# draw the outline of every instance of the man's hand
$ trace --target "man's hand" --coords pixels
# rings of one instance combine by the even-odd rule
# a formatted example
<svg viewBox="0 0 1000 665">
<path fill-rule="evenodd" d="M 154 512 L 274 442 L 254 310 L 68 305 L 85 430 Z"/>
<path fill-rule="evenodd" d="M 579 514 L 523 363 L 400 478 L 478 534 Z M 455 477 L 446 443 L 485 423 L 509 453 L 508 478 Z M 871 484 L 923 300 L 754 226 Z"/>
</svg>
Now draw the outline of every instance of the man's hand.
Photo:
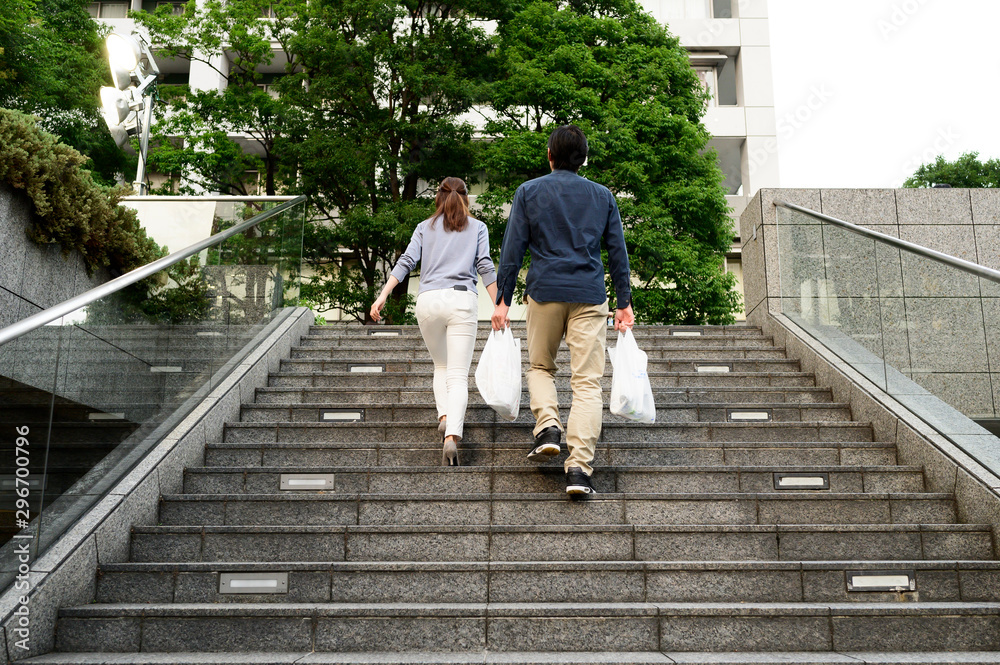
<svg viewBox="0 0 1000 665">
<path fill-rule="evenodd" d="M 493 330 L 500 330 L 510 325 L 510 320 L 508 316 L 509 306 L 502 301 L 495 307 L 491 320 Z"/>
<path fill-rule="evenodd" d="M 624 331 L 631 328 L 634 324 L 635 320 L 632 306 L 630 305 L 623 309 L 616 309 L 614 328 L 617 331 Z"/>
</svg>

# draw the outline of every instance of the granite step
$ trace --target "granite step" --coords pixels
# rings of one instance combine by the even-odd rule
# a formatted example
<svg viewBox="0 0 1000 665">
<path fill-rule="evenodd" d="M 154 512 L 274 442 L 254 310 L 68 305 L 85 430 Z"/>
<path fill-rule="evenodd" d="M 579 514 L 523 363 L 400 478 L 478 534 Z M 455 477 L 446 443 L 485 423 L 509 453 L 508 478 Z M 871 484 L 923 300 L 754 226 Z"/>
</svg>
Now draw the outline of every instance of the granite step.
<svg viewBox="0 0 1000 665">
<path fill-rule="evenodd" d="M 846 422 L 851 420 L 851 408 L 849 403 L 795 404 L 758 402 L 744 403 L 657 403 L 656 420 L 660 423 L 702 422 L 732 422 L 740 420 L 761 420 L 769 422 Z M 240 421 L 254 423 L 302 422 L 307 423 L 325 422 L 332 418 L 355 418 L 368 422 L 390 422 L 415 423 L 437 421 L 438 415 L 436 404 L 433 400 L 424 403 L 401 405 L 389 405 L 346 408 L 332 412 L 329 403 L 293 404 L 244 404 L 241 408 Z M 473 404 L 467 407 L 465 419 L 466 424 L 480 423 L 510 422 L 499 418 L 493 409 L 483 404 Z M 535 419 L 529 409 L 522 409 L 515 422 L 535 424 Z M 630 420 L 611 414 L 605 406 L 604 423 L 628 423 Z M 572 402 L 568 400 L 559 404 L 560 410 L 568 414 Z"/>
<path fill-rule="evenodd" d="M 183 493 L 220 494 L 289 492 L 313 495 L 320 493 L 420 493 L 429 491 L 451 493 L 540 493 L 561 491 L 565 484 L 563 468 L 550 466 L 478 467 L 376 467 L 310 466 L 294 467 L 227 466 L 223 467 L 189 467 L 184 470 Z M 850 493 L 921 492 L 925 490 L 922 466 L 839 467 L 793 467 L 713 466 L 673 467 L 602 466 L 596 469 L 591 481 L 600 493 L 629 492 L 675 493 L 680 492 L 772 492 L 778 490 L 800 494 L 827 493 Z M 293 475 L 305 475 L 296 486 Z"/>
<path fill-rule="evenodd" d="M 660 359 L 648 358 L 647 365 L 649 373 L 697 372 L 699 367 L 727 366 L 730 372 L 743 373 L 792 373 L 800 371 L 799 360 L 780 357 L 758 359 L 741 357 L 736 354 L 712 354 L 702 357 L 687 355 L 683 357 Z M 352 367 L 360 364 L 377 363 L 383 365 L 385 373 L 406 373 L 433 372 L 433 363 L 430 358 L 409 360 L 393 360 L 385 355 L 366 350 L 363 355 L 377 360 L 353 360 L 281 359 L 279 373 L 299 374 L 308 373 L 349 373 Z M 571 376 L 568 360 L 557 367 L 556 376 Z M 613 369 L 610 361 L 605 363 L 605 376 L 611 377 Z M 469 375 L 474 376 L 478 362 L 470 364 Z M 526 362 L 521 364 L 526 369 Z"/>
<path fill-rule="evenodd" d="M 573 663 L 577 665 L 885 665 L 997 665 L 1000 661 L 1000 652 L 983 651 L 915 652 L 678 652 L 641 652 L 635 651 L 614 653 L 588 652 L 496 652 L 487 651 L 446 653 L 433 651 L 399 653 L 377 652 L 327 653 L 301 651 L 297 652 L 241 652 L 238 662 L 249 665 L 548 665 Z M 202 652 L 173 653 L 151 652 L 127 654 L 127 661 L 100 653 L 53 653 L 18 661 L 34 665 L 105 665 L 124 663 L 135 665 L 233 665 L 232 653 Z"/>
<path fill-rule="evenodd" d="M 708 353 L 720 355 L 750 353 L 760 353 L 762 357 L 785 357 L 784 349 L 773 345 L 769 338 L 753 339 L 719 339 L 707 341 L 672 339 L 643 340 L 640 348 L 651 358 L 685 357 L 685 354 L 695 353 L 699 354 Z M 303 337 L 298 345 L 291 347 L 290 357 L 294 359 L 356 360 L 360 351 L 374 351 L 396 359 L 428 359 L 429 354 L 423 340 L 414 340 L 410 346 L 382 346 L 382 342 L 375 340 L 359 340 L 356 344 L 331 346 L 326 339 Z M 558 347 L 557 358 L 561 360 L 569 360 L 569 348 L 563 343 Z M 485 340 L 478 340 L 474 348 L 480 353 L 485 346 Z M 527 346 L 522 342 L 521 351 L 523 360 L 527 358 Z M 618 343 L 610 339 L 606 348 L 613 348 Z"/>
<path fill-rule="evenodd" d="M 398 372 L 362 373 L 340 372 L 284 372 L 269 375 L 268 383 L 270 387 L 322 388 L 383 389 L 432 389 L 433 372 Z M 814 374 L 794 371 L 780 372 L 735 372 L 725 363 L 707 363 L 711 367 L 724 367 L 730 370 L 726 372 L 652 372 L 648 374 L 653 390 L 677 387 L 691 388 L 698 387 L 741 387 L 746 388 L 760 386 L 783 387 L 815 387 Z M 554 379 L 558 391 L 570 391 L 569 374 L 560 373 Z M 602 388 L 608 392 L 611 387 L 611 374 L 607 373 L 601 379 Z M 474 370 L 470 370 L 470 389 L 474 389 Z M 360 360 L 363 365 L 378 361 Z M 522 385 L 522 392 L 528 389 Z"/>
<path fill-rule="evenodd" d="M 639 324 L 632 329 L 637 339 L 648 337 L 672 337 L 685 338 L 726 337 L 764 336 L 760 326 L 739 325 L 725 326 L 685 326 L 650 324 Z M 334 325 L 312 326 L 307 335 L 335 339 L 343 337 L 352 337 L 384 339 L 396 336 L 422 338 L 418 325 L 390 326 L 386 325 L 368 326 L 346 326 L 335 324 Z M 522 321 L 512 321 L 510 325 L 512 333 L 523 338 L 526 333 L 526 324 Z M 477 335 L 482 338 L 487 337 L 492 330 L 488 320 L 477 324 Z M 619 333 L 608 325 L 607 336 L 612 339 Z"/>
<path fill-rule="evenodd" d="M 642 424 L 632 422 L 603 424 L 599 442 L 663 441 L 680 442 L 720 442 L 743 441 L 773 442 L 794 441 L 833 442 L 861 442 L 873 440 L 872 426 L 867 423 L 829 421 L 804 421 L 800 422 L 737 422 Z M 326 422 L 226 423 L 222 442 L 244 443 L 349 441 L 354 442 L 439 442 L 441 438 L 435 419 L 425 423 Z M 523 443 L 532 441 L 533 423 L 501 422 L 495 423 L 467 423 L 464 428 L 462 444 L 468 447 L 490 443 Z"/>
<path fill-rule="evenodd" d="M 774 442 L 772 441 L 730 441 L 698 442 L 675 441 L 655 442 L 624 441 L 602 442 L 597 446 L 594 467 L 635 465 L 646 466 L 734 465 L 772 466 L 777 465 L 835 465 L 842 466 L 865 465 L 893 465 L 897 462 L 895 445 L 887 442 L 853 441 L 816 442 L 807 440 Z M 441 466 L 441 445 L 437 442 L 371 442 L 319 441 L 315 442 L 223 442 L 206 444 L 204 464 L 212 466 L 352 466 L 385 467 Z M 519 441 L 496 443 L 485 442 L 472 444 L 464 439 L 459 448 L 459 459 L 463 466 L 515 466 L 525 464 L 529 438 Z M 561 467 L 566 451 L 544 466 Z"/>
<path fill-rule="evenodd" d="M 602 561 L 793 561 L 866 560 L 990 560 L 995 556 L 990 525 L 925 524 L 731 525 L 713 523 L 680 525 L 571 525 L 489 526 L 482 525 L 370 526 L 221 526 L 133 526 L 130 561 L 137 563 L 238 562 L 407 562 Z"/>
<path fill-rule="evenodd" d="M 255 404 L 290 404 L 318 403 L 333 406 L 345 406 L 358 407 L 381 404 L 399 405 L 421 403 L 433 403 L 433 389 L 393 389 L 361 390 L 354 388 L 299 388 L 265 387 L 256 389 Z M 680 403 L 751 403 L 757 400 L 768 403 L 800 404 L 833 402 L 832 391 L 826 388 L 808 387 L 738 387 L 678 387 L 653 391 L 655 404 Z M 469 405 L 485 404 L 482 397 L 473 386 L 469 393 Z M 569 403 L 572 394 L 570 390 L 558 391 L 560 403 Z M 521 407 L 527 409 L 529 404 L 528 390 L 522 390 Z M 610 393 L 610 389 L 604 393 L 605 403 L 609 399 Z"/>
<path fill-rule="evenodd" d="M 161 496 L 159 518 L 164 525 L 467 525 L 509 525 L 574 524 L 597 525 L 662 524 L 868 524 L 923 523 L 949 524 L 957 522 L 953 495 L 946 493 L 814 493 L 807 495 L 770 492 L 694 493 L 617 493 L 597 494 L 584 501 L 570 501 L 564 492 L 528 494 L 507 493 L 419 494 L 166 494 Z"/>
<path fill-rule="evenodd" d="M 267 603 L 247 604 L 199 603 L 99 604 L 60 609 L 56 650 L 121 652 L 152 651 L 360 651 L 509 651 L 542 650 L 556 652 L 588 648 L 592 651 L 770 651 L 955 650 L 1000 650 L 1000 603 L 919 603 L 528 603 L 412 604 Z"/>
<path fill-rule="evenodd" d="M 309 602 L 359 603 L 447 603 L 676 602 L 1000 602 L 1000 563 L 993 561 L 885 561 L 755 562 L 584 561 L 578 562 L 381 562 L 133 563 L 103 564 L 97 582 L 96 603 L 286 603 Z M 284 574 L 287 585 L 268 593 L 222 593 L 220 574 Z M 901 586 L 899 590 L 870 590 L 861 585 L 880 583 L 869 578 L 888 575 L 899 577 L 892 584 L 912 579 L 912 586 Z M 854 584 L 855 576 L 867 578 Z"/>
</svg>

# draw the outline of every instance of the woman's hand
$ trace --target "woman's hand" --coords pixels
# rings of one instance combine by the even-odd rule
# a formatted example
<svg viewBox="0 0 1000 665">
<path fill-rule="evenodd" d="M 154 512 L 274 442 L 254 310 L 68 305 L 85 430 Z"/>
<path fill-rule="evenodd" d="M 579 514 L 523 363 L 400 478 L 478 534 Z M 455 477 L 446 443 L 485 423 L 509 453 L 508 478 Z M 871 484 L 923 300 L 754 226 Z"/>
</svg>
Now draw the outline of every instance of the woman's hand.
<svg viewBox="0 0 1000 665">
<path fill-rule="evenodd" d="M 391 292 L 399 283 L 398 279 L 390 275 L 390 276 L 370 310 L 370 318 L 376 322 L 380 321 L 380 313 L 386 302 Z"/>
<path fill-rule="evenodd" d="M 501 303 L 496 305 L 494 313 L 491 318 L 492 329 L 498 331 L 510 325 L 510 320 L 508 314 L 509 308 L 502 300 Z"/>
<path fill-rule="evenodd" d="M 386 297 L 380 295 L 376 300 L 371 307 L 370 311 L 370 315 L 372 319 L 377 323 L 380 319 L 380 313 L 386 302 Z"/>
</svg>

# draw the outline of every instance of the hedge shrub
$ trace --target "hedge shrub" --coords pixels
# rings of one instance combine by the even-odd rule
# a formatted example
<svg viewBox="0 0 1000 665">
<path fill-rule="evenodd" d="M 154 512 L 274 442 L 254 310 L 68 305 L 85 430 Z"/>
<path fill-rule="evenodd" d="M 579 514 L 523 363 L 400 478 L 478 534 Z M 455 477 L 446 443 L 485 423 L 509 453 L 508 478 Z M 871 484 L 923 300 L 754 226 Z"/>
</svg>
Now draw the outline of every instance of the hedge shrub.
<svg viewBox="0 0 1000 665">
<path fill-rule="evenodd" d="M 121 186 L 111 188 L 96 184 L 89 171 L 80 168 L 87 158 L 38 127 L 34 117 L 12 110 L 0 109 L 0 181 L 24 191 L 33 203 L 35 216 L 27 232 L 32 240 L 42 244 L 59 243 L 65 255 L 75 249 L 82 254 L 89 274 L 103 267 L 116 276 L 144 265 L 164 255 L 164 251 L 148 236 L 140 225 L 134 211 L 118 204 L 129 189 Z"/>
</svg>

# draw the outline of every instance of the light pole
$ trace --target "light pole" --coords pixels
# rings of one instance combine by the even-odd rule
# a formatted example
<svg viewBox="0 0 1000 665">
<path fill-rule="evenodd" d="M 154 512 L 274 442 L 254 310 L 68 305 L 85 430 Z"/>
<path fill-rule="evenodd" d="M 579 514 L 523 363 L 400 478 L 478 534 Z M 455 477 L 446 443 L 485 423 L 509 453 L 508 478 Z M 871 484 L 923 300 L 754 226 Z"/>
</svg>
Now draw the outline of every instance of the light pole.
<svg viewBox="0 0 1000 665">
<path fill-rule="evenodd" d="M 108 36 L 106 42 L 114 87 L 101 87 L 101 96 L 105 118 L 112 136 L 120 147 L 124 147 L 130 136 L 140 134 L 139 162 L 134 187 L 139 195 L 146 194 L 145 175 L 152 111 L 155 100 L 156 83 L 159 70 L 148 44 L 137 32 L 127 36 L 115 32 Z"/>
</svg>

